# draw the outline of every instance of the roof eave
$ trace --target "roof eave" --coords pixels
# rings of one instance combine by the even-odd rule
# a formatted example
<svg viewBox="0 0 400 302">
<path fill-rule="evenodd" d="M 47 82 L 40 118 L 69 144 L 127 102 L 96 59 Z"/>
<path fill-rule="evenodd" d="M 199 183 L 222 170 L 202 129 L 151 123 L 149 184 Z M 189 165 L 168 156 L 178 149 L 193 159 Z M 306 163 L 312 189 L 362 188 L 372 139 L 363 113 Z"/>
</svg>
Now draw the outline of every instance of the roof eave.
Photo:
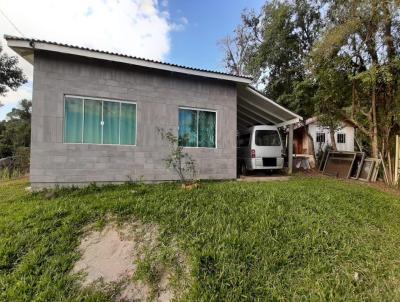
<svg viewBox="0 0 400 302">
<path fill-rule="evenodd" d="M 127 56 L 102 52 L 86 49 L 43 42 L 26 39 L 19 39 L 7 36 L 5 36 L 8 46 L 15 51 L 22 57 L 32 64 L 34 64 L 34 55 L 33 57 L 34 50 L 41 50 L 73 55 L 122 63 L 154 69 L 178 73 L 215 79 L 228 81 L 240 84 L 250 84 L 252 80 L 248 78 L 216 73 L 205 71 L 189 69 L 182 67 L 144 60 Z"/>
<path fill-rule="evenodd" d="M 28 41 L 16 40 L 9 40 L 5 37 L 7 41 L 7 45 L 19 55 L 33 65 L 34 63 L 34 59 L 33 52 L 34 54 L 34 49 L 30 46 Z"/>
<path fill-rule="evenodd" d="M 249 92 L 254 94 L 258 96 L 264 100 L 277 107 L 289 114 L 292 115 L 293 119 L 297 119 L 298 121 L 302 121 L 303 119 L 301 116 L 291 111 L 284 107 L 272 100 L 267 97 L 252 87 L 250 86 L 246 87 L 246 88 Z"/>
</svg>

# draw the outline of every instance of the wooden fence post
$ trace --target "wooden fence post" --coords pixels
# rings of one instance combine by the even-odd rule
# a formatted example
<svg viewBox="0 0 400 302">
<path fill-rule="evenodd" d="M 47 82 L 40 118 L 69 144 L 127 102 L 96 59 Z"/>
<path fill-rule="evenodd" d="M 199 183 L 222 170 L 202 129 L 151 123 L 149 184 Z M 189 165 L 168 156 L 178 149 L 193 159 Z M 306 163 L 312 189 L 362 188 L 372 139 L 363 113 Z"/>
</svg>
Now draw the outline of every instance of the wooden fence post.
<svg viewBox="0 0 400 302">
<path fill-rule="evenodd" d="M 396 135 L 396 141 L 395 158 L 395 162 L 394 179 L 394 184 L 397 185 L 398 183 L 399 173 L 399 169 L 400 153 L 399 155 L 400 149 L 399 151 L 400 147 L 399 145 L 400 143 L 399 137 L 400 136 Z"/>
</svg>

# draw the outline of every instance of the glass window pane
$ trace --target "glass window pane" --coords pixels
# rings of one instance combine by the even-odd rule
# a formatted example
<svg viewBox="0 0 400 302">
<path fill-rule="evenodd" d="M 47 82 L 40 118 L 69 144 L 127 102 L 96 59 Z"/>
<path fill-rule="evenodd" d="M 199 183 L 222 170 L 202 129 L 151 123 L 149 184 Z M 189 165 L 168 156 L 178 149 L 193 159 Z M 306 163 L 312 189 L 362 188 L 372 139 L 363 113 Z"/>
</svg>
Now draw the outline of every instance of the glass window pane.
<svg viewBox="0 0 400 302">
<path fill-rule="evenodd" d="M 120 103 L 115 102 L 111 102 L 103 101 L 103 123 L 104 121 L 103 130 L 103 144 L 119 144 L 119 119 L 120 107 Z"/>
<path fill-rule="evenodd" d="M 82 99 L 75 98 L 71 98 L 67 97 L 69 98 L 65 98 L 65 106 L 64 129 L 64 142 L 69 143 L 82 143 L 82 122 L 83 108 Z"/>
<path fill-rule="evenodd" d="M 272 130 L 257 130 L 255 133 L 255 144 L 258 146 L 280 146 L 281 144 L 280 137 L 278 131 Z"/>
<path fill-rule="evenodd" d="M 198 134 L 199 135 L 198 142 L 198 147 L 208 147 L 215 148 L 216 144 L 216 113 L 214 112 L 203 111 L 199 111 Z"/>
<path fill-rule="evenodd" d="M 316 135 L 316 142 L 319 143 L 324 143 L 325 141 L 325 133 L 319 132 L 317 132 Z"/>
<path fill-rule="evenodd" d="M 135 145 L 136 143 L 136 104 L 121 103 L 121 107 L 120 130 L 120 144 L 131 145 Z"/>
<path fill-rule="evenodd" d="M 345 133 L 338 133 L 337 136 L 337 142 L 340 143 L 344 143 L 342 144 L 346 143 L 346 137 Z"/>
<path fill-rule="evenodd" d="M 179 145 L 189 147 L 197 147 L 197 111 L 193 110 L 183 109 L 179 109 Z"/>
<path fill-rule="evenodd" d="M 84 124 L 83 143 L 90 143 L 101 144 L 101 136 L 102 106 L 102 102 L 97 100 L 91 100 L 85 99 L 84 104 Z"/>
</svg>

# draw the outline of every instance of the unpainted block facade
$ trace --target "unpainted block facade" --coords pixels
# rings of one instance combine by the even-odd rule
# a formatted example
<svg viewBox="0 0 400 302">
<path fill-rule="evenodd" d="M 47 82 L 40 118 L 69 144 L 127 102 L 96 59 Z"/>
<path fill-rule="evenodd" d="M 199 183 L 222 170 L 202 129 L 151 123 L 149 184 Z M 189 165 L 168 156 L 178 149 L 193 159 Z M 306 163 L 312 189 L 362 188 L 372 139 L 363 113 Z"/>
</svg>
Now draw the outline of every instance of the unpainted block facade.
<svg viewBox="0 0 400 302">
<path fill-rule="evenodd" d="M 130 180 L 157 181 L 173 180 L 178 179 L 174 173 L 166 169 L 163 161 L 168 151 L 168 146 L 160 138 L 156 127 L 171 129 L 177 133 L 178 127 L 178 110 L 179 106 L 217 110 L 217 148 L 185 148 L 197 161 L 200 179 L 236 179 L 236 114 L 237 90 L 235 84 L 229 82 L 160 71 L 112 62 L 46 52 L 36 52 L 34 69 L 32 127 L 31 164 L 30 174 L 32 187 L 36 189 L 58 185 L 79 185 L 93 182 L 100 183 L 118 183 Z M 63 142 L 64 108 L 64 95 L 75 95 L 136 102 L 137 106 L 137 135 L 136 146 L 77 144 L 67 144 Z"/>
</svg>

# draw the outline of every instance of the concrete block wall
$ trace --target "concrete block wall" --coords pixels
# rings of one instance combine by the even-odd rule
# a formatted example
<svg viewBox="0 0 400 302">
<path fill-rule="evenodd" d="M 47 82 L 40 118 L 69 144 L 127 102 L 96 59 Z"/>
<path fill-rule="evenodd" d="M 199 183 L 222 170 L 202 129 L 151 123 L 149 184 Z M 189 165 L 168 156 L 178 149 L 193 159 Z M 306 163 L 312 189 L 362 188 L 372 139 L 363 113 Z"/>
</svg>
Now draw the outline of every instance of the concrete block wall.
<svg viewBox="0 0 400 302">
<path fill-rule="evenodd" d="M 217 148 L 185 148 L 197 161 L 200 179 L 232 179 L 236 177 L 236 86 L 229 82 L 160 71 L 116 63 L 47 52 L 36 52 L 34 67 L 32 126 L 31 168 L 30 175 L 33 189 L 58 185 L 80 185 L 92 182 L 103 183 L 118 183 L 130 180 L 158 181 L 178 179 L 174 173 L 166 169 L 163 160 L 167 155 L 168 147 L 160 138 L 156 128 L 173 129 L 177 134 L 178 124 L 178 106 L 217 110 Z M 137 146 L 78 144 L 63 144 L 64 106 L 64 98 L 66 94 L 136 102 L 137 106 Z"/>
</svg>

